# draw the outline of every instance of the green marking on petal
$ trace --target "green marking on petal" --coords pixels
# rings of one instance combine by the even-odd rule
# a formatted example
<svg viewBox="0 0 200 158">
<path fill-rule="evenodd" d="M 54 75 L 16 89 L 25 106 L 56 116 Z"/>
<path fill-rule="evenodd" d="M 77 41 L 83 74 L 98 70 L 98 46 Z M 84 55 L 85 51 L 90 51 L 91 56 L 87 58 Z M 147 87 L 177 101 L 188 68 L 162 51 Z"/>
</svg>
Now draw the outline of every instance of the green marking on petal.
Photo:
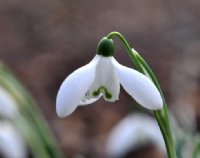
<svg viewBox="0 0 200 158">
<path fill-rule="evenodd" d="M 97 90 L 93 92 L 93 96 L 98 96 L 102 90 L 103 92 L 104 90 L 104 93 L 107 99 L 111 99 L 112 98 L 112 94 L 108 92 L 108 91 L 104 86 L 100 86 L 102 87 L 98 87 L 100 88 L 98 89 Z"/>
</svg>

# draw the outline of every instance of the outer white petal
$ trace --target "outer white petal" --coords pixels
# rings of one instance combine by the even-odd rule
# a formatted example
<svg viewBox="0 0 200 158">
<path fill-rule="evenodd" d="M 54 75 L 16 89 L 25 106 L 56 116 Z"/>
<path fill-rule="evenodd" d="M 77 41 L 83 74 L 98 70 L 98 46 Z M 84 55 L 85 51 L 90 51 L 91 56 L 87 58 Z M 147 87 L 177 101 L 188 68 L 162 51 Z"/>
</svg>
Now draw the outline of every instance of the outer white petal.
<svg viewBox="0 0 200 158">
<path fill-rule="evenodd" d="M 108 156 L 115 157 L 121 157 L 126 153 L 128 152 L 151 142 L 164 154 L 166 153 L 164 141 L 156 121 L 151 117 L 144 114 L 137 113 L 139 114 L 131 114 L 126 117 L 119 122 L 113 129 L 110 133 L 107 141 L 106 148 Z"/>
<path fill-rule="evenodd" d="M 26 146 L 24 141 L 20 134 L 21 133 L 18 133 L 17 129 L 15 129 L 13 125 L 8 122 L 0 122 L 0 151 L 4 156 L 6 158 L 25 158 L 27 157 Z"/>
<path fill-rule="evenodd" d="M 0 115 L 3 117 L 11 119 L 15 117 L 15 116 L 18 112 L 18 108 L 17 110 L 18 107 L 17 103 L 14 99 L 4 88 L 0 87 Z"/>
<path fill-rule="evenodd" d="M 155 110 L 160 109 L 163 107 L 163 102 L 161 96 L 159 92 L 151 80 L 147 77 L 141 73 L 133 69 L 125 67 L 126 66 L 120 65 L 114 58 L 113 63 L 117 70 L 119 78 L 119 80 L 125 90 L 140 104 L 145 107 L 149 109 Z"/>
<path fill-rule="evenodd" d="M 72 113 L 80 103 L 81 101 L 84 97 L 86 93 L 89 89 L 95 77 L 95 72 L 96 64 L 98 63 L 99 59 L 98 55 L 97 57 L 96 55 L 95 58 L 88 64 L 78 69 L 68 76 L 64 81 L 59 89 L 56 101 L 56 110 L 59 117 L 64 117 Z"/>
</svg>

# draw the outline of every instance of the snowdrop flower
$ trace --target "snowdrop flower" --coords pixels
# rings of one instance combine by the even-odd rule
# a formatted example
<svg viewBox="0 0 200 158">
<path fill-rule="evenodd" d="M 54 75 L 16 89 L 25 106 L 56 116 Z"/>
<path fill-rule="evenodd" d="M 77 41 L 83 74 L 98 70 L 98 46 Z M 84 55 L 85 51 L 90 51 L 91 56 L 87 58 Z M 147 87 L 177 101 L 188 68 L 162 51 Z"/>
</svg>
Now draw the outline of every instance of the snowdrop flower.
<svg viewBox="0 0 200 158">
<path fill-rule="evenodd" d="M 117 100 L 119 95 L 120 87 L 120 83 L 127 92 L 130 95 L 140 104 L 146 108 L 154 110 L 161 109 L 163 105 L 163 102 L 160 93 L 150 79 L 136 70 L 126 67 L 120 64 L 115 60 L 113 56 L 114 50 L 114 44 L 112 40 L 105 37 L 99 42 L 97 50 L 97 54 L 90 63 L 78 69 L 68 76 L 64 81 L 59 89 L 56 101 L 56 110 L 59 117 L 64 117 L 70 114 L 80 105 L 85 105 L 90 104 L 98 100 L 102 96 L 107 101 L 113 102 Z"/>
<path fill-rule="evenodd" d="M 151 117 L 147 115 L 140 113 L 136 114 L 130 114 L 123 119 L 113 128 L 108 137 L 108 139 L 106 145 L 106 151 L 108 155 L 108 156 L 118 158 L 116 157 L 121 157 L 132 150 L 136 149 L 150 142 L 154 145 L 165 155 L 166 153 L 164 141 L 156 121 Z"/>
<path fill-rule="evenodd" d="M 27 154 L 25 142 L 21 135 L 20 135 L 15 127 L 9 122 L 3 121 L 4 122 L 0 122 L 0 151 L 3 155 L 6 158 L 26 158 L 27 156 Z"/>
</svg>

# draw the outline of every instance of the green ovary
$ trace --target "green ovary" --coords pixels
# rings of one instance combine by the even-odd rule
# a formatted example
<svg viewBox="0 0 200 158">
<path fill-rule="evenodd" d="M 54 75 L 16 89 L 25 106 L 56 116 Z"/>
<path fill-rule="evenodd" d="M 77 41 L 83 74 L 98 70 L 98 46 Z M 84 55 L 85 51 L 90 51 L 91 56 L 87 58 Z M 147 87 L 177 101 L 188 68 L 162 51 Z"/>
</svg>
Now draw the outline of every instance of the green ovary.
<svg viewBox="0 0 200 158">
<path fill-rule="evenodd" d="M 103 91 L 104 91 L 105 96 L 107 99 L 111 99 L 112 98 L 112 94 L 108 92 L 108 91 L 105 87 L 101 86 L 101 88 L 100 86 L 98 90 L 97 88 L 97 90 L 93 92 L 93 96 L 98 96 L 102 90 Z"/>
</svg>

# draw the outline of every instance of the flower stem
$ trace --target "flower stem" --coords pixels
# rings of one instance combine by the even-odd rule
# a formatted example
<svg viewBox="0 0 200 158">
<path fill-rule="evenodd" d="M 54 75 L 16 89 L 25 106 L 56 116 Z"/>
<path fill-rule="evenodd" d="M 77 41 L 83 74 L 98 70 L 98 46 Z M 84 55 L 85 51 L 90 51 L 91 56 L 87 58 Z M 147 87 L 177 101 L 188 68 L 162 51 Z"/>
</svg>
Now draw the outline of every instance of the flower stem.
<svg viewBox="0 0 200 158">
<path fill-rule="evenodd" d="M 143 72 L 143 70 L 138 61 L 136 56 L 134 56 L 136 55 L 132 53 L 132 50 L 128 43 L 123 36 L 123 35 L 118 32 L 112 32 L 108 34 L 107 37 L 107 38 L 111 39 L 115 36 L 117 36 L 123 44 L 125 48 L 126 49 L 128 54 L 130 57 L 132 61 L 135 65 L 137 69 L 141 72 Z"/>
<path fill-rule="evenodd" d="M 198 157 L 200 154 L 200 136 L 198 135 L 196 136 L 195 136 L 194 140 L 195 138 L 194 142 L 195 142 L 193 146 L 192 157 L 193 158 L 198 158 Z"/>
<path fill-rule="evenodd" d="M 135 65 L 137 70 L 142 73 L 149 77 L 155 85 L 159 91 L 162 97 L 163 101 L 163 108 L 164 109 L 152 111 L 154 112 L 154 117 L 155 117 L 157 121 L 162 134 L 164 139 L 167 152 L 169 158 L 176 158 L 176 152 L 173 138 L 169 120 L 167 105 L 163 94 L 159 84 L 154 74 L 151 69 L 142 57 L 134 50 L 130 47 L 128 43 L 123 36 L 123 35 L 118 32 L 112 32 L 108 34 L 107 37 L 111 39 L 112 38 L 115 36 L 117 36 L 124 46 L 127 51 L 128 54 Z"/>
</svg>

